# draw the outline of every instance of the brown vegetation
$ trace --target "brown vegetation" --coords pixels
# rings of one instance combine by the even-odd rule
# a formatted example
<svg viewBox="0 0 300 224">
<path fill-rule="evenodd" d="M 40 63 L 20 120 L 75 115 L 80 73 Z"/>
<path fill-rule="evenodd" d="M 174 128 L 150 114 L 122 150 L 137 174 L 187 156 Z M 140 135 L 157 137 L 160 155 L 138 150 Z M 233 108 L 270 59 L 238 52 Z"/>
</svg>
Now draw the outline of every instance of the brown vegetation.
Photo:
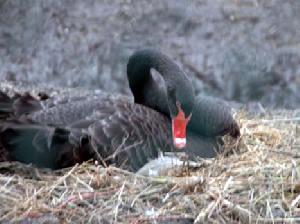
<svg viewBox="0 0 300 224">
<path fill-rule="evenodd" d="M 212 159 L 200 160 L 197 167 L 188 168 L 176 167 L 169 170 L 164 176 L 154 177 L 147 177 L 135 174 L 113 167 L 103 168 L 90 162 L 67 169 L 53 172 L 34 168 L 18 163 L 0 163 L 0 199 L 2 203 L 0 210 L 0 221 L 24 221 L 40 223 L 90 222 L 141 223 L 171 223 L 288 223 L 296 223 L 300 221 L 300 185 L 299 172 L 300 156 L 299 149 L 300 141 L 298 137 L 299 131 L 297 112 L 283 112 L 252 119 L 243 116 L 239 118 L 242 136 L 238 143 L 232 143 L 226 138 L 226 150 L 234 152 L 230 155 Z"/>
</svg>

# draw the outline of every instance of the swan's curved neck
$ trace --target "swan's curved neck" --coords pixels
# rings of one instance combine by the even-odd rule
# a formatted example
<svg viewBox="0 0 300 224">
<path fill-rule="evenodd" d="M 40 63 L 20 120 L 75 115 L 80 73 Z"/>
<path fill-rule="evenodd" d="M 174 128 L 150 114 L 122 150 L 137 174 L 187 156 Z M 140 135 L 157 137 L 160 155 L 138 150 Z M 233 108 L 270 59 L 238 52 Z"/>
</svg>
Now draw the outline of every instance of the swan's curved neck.
<svg viewBox="0 0 300 224">
<path fill-rule="evenodd" d="M 184 101 L 189 107 L 193 107 L 193 93 L 191 93 L 191 84 L 187 77 L 173 61 L 165 55 L 157 51 L 151 50 L 143 50 L 137 52 L 130 57 L 127 67 L 127 74 L 130 88 L 134 96 L 135 102 L 152 108 L 168 116 L 169 116 L 177 112 L 175 100 Z M 166 85 L 160 85 L 154 81 L 150 71 L 152 68 L 158 71 L 164 80 L 165 84 Z M 192 110 L 192 108 L 188 108 L 188 110 Z M 163 86 L 166 88 L 161 88 Z"/>
</svg>

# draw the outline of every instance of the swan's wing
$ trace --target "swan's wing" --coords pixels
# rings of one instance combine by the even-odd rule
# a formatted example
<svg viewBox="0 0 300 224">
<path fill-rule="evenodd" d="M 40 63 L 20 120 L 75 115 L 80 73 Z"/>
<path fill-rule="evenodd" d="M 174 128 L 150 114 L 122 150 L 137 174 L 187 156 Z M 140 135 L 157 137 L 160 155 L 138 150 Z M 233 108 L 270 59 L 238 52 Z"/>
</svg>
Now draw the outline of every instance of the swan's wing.
<svg viewBox="0 0 300 224">
<path fill-rule="evenodd" d="M 197 131 L 200 135 L 208 137 L 222 136 L 228 134 L 229 134 L 233 137 L 237 137 L 240 135 L 238 123 L 234 119 L 231 112 L 229 107 L 222 101 L 207 97 L 198 97 L 195 106 L 190 124 L 192 124 L 190 128 Z"/>
<path fill-rule="evenodd" d="M 134 171 L 144 165 L 149 160 L 158 156 L 159 147 L 169 147 L 170 133 L 169 121 L 165 117 L 154 111 L 142 106 L 134 104 L 123 99 L 102 98 L 91 101 L 73 101 L 63 105 L 59 105 L 23 116 L 18 119 L 2 122 L 0 125 L 0 149 L 2 155 L 8 155 L 7 159 L 17 160 L 22 162 L 35 164 L 42 167 L 59 168 L 73 165 L 77 162 L 81 162 L 90 158 L 95 158 L 101 162 L 109 164 L 113 163 L 117 165 Z"/>
<path fill-rule="evenodd" d="M 2 116 L 0 124 L 0 160 L 12 159 L 27 163 L 32 163 L 42 167 L 57 168 L 69 166 L 93 158 L 107 165 L 111 164 L 131 170 L 136 171 L 151 159 L 157 158 L 159 151 L 169 151 L 173 149 L 172 145 L 169 120 L 157 112 L 143 106 L 132 103 L 125 98 L 119 97 L 100 97 L 90 100 L 80 99 L 61 101 L 45 107 L 42 103 L 32 97 L 26 96 L 21 99 L 0 96 L 0 112 Z M 213 148 L 217 148 L 217 141 L 215 136 L 224 134 L 235 123 L 229 111 L 215 103 L 203 100 L 196 106 L 200 106 L 197 113 L 192 114 L 194 119 L 199 121 L 204 131 L 203 137 L 198 135 L 192 136 L 193 132 L 188 132 L 188 143 L 186 150 L 190 156 L 211 157 L 216 154 Z M 14 111 L 19 108 L 21 116 L 19 118 Z M 220 117 L 220 109 L 224 110 Z M 201 115 L 197 120 L 197 115 Z"/>
<path fill-rule="evenodd" d="M 114 163 L 116 166 L 135 171 L 137 170 L 150 160 L 154 158 L 157 158 L 160 150 L 170 150 L 170 144 L 171 140 L 170 131 L 170 123 L 167 118 L 156 112 L 150 109 L 140 105 L 129 103 L 120 102 L 115 102 L 115 111 L 109 114 L 104 115 L 102 110 L 97 111 L 89 118 L 94 120 L 95 122 L 88 127 L 87 132 L 88 136 L 90 136 L 91 144 L 98 157 L 98 160 L 106 162 L 109 164 Z"/>
<path fill-rule="evenodd" d="M 141 105 L 134 104 L 124 97 L 105 96 L 88 101 L 73 101 L 69 103 L 55 106 L 49 109 L 35 113 L 30 116 L 35 122 L 41 123 L 58 127 L 67 127 L 73 134 L 73 130 L 80 130 L 82 134 L 88 136 L 90 141 L 89 143 L 95 155 L 93 156 L 101 162 L 109 164 L 114 163 L 118 166 L 130 166 L 125 168 L 136 170 L 145 164 L 148 160 L 158 157 L 159 148 L 162 148 L 170 150 L 170 123 L 167 118 L 155 111 Z"/>
<path fill-rule="evenodd" d="M 6 118 L 14 116 L 14 117 L 19 116 L 23 114 L 33 113 L 42 109 L 42 106 L 39 100 L 34 98 L 30 94 L 26 93 L 23 95 L 15 95 L 14 97 L 10 97 L 6 94 L 2 92 L 0 92 L 0 119 L 6 119 Z"/>
</svg>

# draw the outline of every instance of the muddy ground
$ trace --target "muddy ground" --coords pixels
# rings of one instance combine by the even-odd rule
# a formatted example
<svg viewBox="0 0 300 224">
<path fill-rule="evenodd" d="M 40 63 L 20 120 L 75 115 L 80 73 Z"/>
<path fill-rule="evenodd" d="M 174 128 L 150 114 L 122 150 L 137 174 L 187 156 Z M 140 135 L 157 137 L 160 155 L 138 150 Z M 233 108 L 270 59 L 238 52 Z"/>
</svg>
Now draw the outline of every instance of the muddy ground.
<svg viewBox="0 0 300 224">
<path fill-rule="evenodd" d="M 300 103 L 300 1 L 296 0 L 285 1 L 279 0 L 193 0 L 165 0 L 122 0 L 67 0 L 63 1 L 53 0 L 42 1 L 38 0 L 0 0 L 0 79 L 28 83 L 40 86 L 83 87 L 89 89 L 100 89 L 108 92 L 130 94 L 126 78 L 126 63 L 130 54 L 137 49 L 148 47 L 159 49 L 168 54 L 185 70 L 194 81 L 197 92 L 243 103 L 260 102 L 266 107 L 275 107 L 298 108 Z"/>
</svg>

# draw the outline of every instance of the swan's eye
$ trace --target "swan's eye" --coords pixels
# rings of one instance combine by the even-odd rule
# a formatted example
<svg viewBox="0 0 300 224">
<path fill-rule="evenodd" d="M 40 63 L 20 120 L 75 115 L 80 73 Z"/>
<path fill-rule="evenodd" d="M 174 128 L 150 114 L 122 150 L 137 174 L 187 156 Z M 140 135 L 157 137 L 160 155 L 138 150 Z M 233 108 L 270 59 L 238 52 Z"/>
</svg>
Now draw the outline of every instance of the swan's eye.
<svg viewBox="0 0 300 224">
<path fill-rule="evenodd" d="M 176 105 L 178 109 L 178 114 L 174 117 L 172 119 L 172 129 L 173 141 L 174 145 L 177 149 L 181 149 L 185 147 L 186 143 L 186 127 L 191 117 L 191 113 L 186 119 L 184 111 L 182 110 L 179 102 L 177 102 Z"/>
</svg>

